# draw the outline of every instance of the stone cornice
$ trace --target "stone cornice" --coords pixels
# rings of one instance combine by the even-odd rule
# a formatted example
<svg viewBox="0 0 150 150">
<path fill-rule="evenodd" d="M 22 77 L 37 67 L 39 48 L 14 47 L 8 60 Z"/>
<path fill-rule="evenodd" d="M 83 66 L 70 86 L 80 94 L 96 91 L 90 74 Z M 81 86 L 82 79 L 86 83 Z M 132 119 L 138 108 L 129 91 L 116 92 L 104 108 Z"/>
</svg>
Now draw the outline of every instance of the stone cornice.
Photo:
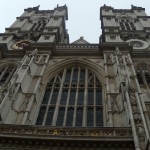
<svg viewBox="0 0 150 150">
<path fill-rule="evenodd" d="M 111 128 L 107 127 L 93 128 L 83 127 L 85 128 L 80 127 L 76 128 L 72 127 L 59 127 L 41 126 L 14 125 L 9 125 L 1 124 L 0 127 L 0 137 L 3 136 L 11 135 L 14 137 L 24 137 L 26 136 L 34 138 L 46 138 L 50 137 L 50 136 L 54 138 L 55 137 L 56 139 L 61 137 L 63 138 L 67 137 L 82 138 L 84 139 L 85 137 L 90 138 L 89 141 L 92 138 L 99 138 L 100 141 L 104 139 L 107 140 L 113 139 L 114 140 L 119 140 L 121 141 L 125 139 L 128 140 L 128 139 L 132 140 L 132 135 L 131 128 Z"/>
<path fill-rule="evenodd" d="M 45 147 L 49 146 L 56 147 L 54 146 L 73 147 L 103 147 L 113 147 L 120 148 L 118 147 L 125 148 L 133 148 L 134 146 L 131 130 L 131 128 L 111 128 L 107 127 L 95 128 L 72 128 L 60 127 L 32 126 L 12 125 L 6 125 L 2 124 L 1 126 L 0 124 L 0 146 L 1 144 L 5 146 L 6 142 L 8 147 L 9 147 L 8 143 L 12 143 L 18 145 L 33 146 L 41 146 L 41 144 Z M 12 144 L 10 144 L 11 148 Z"/>
</svg>

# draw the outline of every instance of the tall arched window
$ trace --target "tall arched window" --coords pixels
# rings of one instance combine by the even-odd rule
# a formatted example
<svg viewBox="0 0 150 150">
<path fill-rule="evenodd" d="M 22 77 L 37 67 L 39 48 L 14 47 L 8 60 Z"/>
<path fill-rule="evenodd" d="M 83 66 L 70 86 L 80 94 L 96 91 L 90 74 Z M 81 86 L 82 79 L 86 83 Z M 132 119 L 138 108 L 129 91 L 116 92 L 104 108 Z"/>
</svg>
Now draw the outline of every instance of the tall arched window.
<svg viewBox="0 0 150 150">
<path fill-rule="evenodd" d="M 94 127 L 103 126 L 103 118 L 102 95 L 102 88 L 101 84 L 97 78 L 88 68 L 76 67 L 69 67 L 71 68 L 66 68 L 64 69 L 59 73 L 55 75 L 55 77 L 48 82 L 42 103 L 40 107 L 39 113 L 36 124 L 39 125 L 63 126 L 78 127 Z"/>
</svg>

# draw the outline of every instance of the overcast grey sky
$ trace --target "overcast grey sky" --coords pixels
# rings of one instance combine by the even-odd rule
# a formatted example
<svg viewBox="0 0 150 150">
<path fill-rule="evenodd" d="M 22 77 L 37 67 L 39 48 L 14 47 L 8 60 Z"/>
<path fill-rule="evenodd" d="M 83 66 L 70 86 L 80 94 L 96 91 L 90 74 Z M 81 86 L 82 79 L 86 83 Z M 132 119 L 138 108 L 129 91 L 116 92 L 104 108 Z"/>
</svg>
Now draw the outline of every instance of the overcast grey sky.
<svg viewBox="0 0 150 150">
<path fill-rule="evenodd" d="M 111 6 L 115 7 L 113 8 L 127 9 L 131 8 L 131 4 L 135 5 L 136 6 L 140 6 L 146 8 L 146 11 L 149 16 L 150 14 L 150 0 L 1 0 L 0 11 L 0 33 L 4 32 L 6 27 L 8 27 L 15 21 L 16 17 L 20 16 L 23 12 L 25 8 L 32 7 L 39 5 L 41 10 L 44 9 L 50 9 L 50 10 L 57 6 L 57 4 L 62 5 L 66 4 L 68 8 L 68 10 L 69 20 L 65 23 L 67 23 L 67 27 L 70 38 L 70 42 L 77 40 L 80 36 L 84 36 L 84 39 L 90 42 L 91 43 L 96 43 L 99 41 L 99 37 L 101 33 L 101 30 L 99 16 L 99 12 L 100 6 L 102 6 L 105 4 Z"/>
</svg>

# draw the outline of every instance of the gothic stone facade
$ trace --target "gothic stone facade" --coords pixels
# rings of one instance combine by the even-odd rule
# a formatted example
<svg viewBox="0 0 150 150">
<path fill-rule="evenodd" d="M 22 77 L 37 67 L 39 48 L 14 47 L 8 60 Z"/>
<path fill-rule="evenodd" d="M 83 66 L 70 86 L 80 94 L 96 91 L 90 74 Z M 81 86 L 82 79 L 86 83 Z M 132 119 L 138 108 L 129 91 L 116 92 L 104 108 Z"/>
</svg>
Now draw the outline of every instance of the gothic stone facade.
<svg viewBox="0 0 150 150">
<path fill-rule="evenodd" d="M 70 44 L 69 41 L 69 36 L 66 30 L 65 22 L 68 18 L 67 6 L 58 6 L 52 10 L 39 10 L 39 6 L 31 8 L 25 9 L 23 14 L 7 29 L 5 33 L 0 34 L 0 122 L 0 149 L 5 150 L 29 150 L 33 149 L 42 150 L 66 150 L 144 150 L 149 149 L 150 123 L 150 89 L 150 33 L 150 19 L 146 14 L 144 8 L 133 6 L 129 9 L 115 9 L 105 5 L 100 8 L 100 14 L 102 33 L 99 44 L 91 44 L 82 38 Z"/>
</svg>

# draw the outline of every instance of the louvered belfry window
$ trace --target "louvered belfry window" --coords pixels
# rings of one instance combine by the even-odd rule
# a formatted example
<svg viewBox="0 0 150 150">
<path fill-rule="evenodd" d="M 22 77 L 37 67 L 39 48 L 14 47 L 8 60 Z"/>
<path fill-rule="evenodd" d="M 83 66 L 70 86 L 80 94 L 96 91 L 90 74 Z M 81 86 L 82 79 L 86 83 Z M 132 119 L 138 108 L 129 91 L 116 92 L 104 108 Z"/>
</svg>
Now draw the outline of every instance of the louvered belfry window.
<svg viewBox="0 0 150 150">
<path fill-rule="evenodd" d="M 95 75 L 87 68 L 86 68 L 75 66 L 76 67 L 65 68 L 59 73 L 55 75 L 55 77 L 48 82 L 43 99 L 39 112 L 39 113 L 36 124 L 39 125 L 62 126 L 67 127 L 96 127 L 103 126 L 103 118 L 102 95 L 102 88 L 101 84 Z"/>
</svg>

